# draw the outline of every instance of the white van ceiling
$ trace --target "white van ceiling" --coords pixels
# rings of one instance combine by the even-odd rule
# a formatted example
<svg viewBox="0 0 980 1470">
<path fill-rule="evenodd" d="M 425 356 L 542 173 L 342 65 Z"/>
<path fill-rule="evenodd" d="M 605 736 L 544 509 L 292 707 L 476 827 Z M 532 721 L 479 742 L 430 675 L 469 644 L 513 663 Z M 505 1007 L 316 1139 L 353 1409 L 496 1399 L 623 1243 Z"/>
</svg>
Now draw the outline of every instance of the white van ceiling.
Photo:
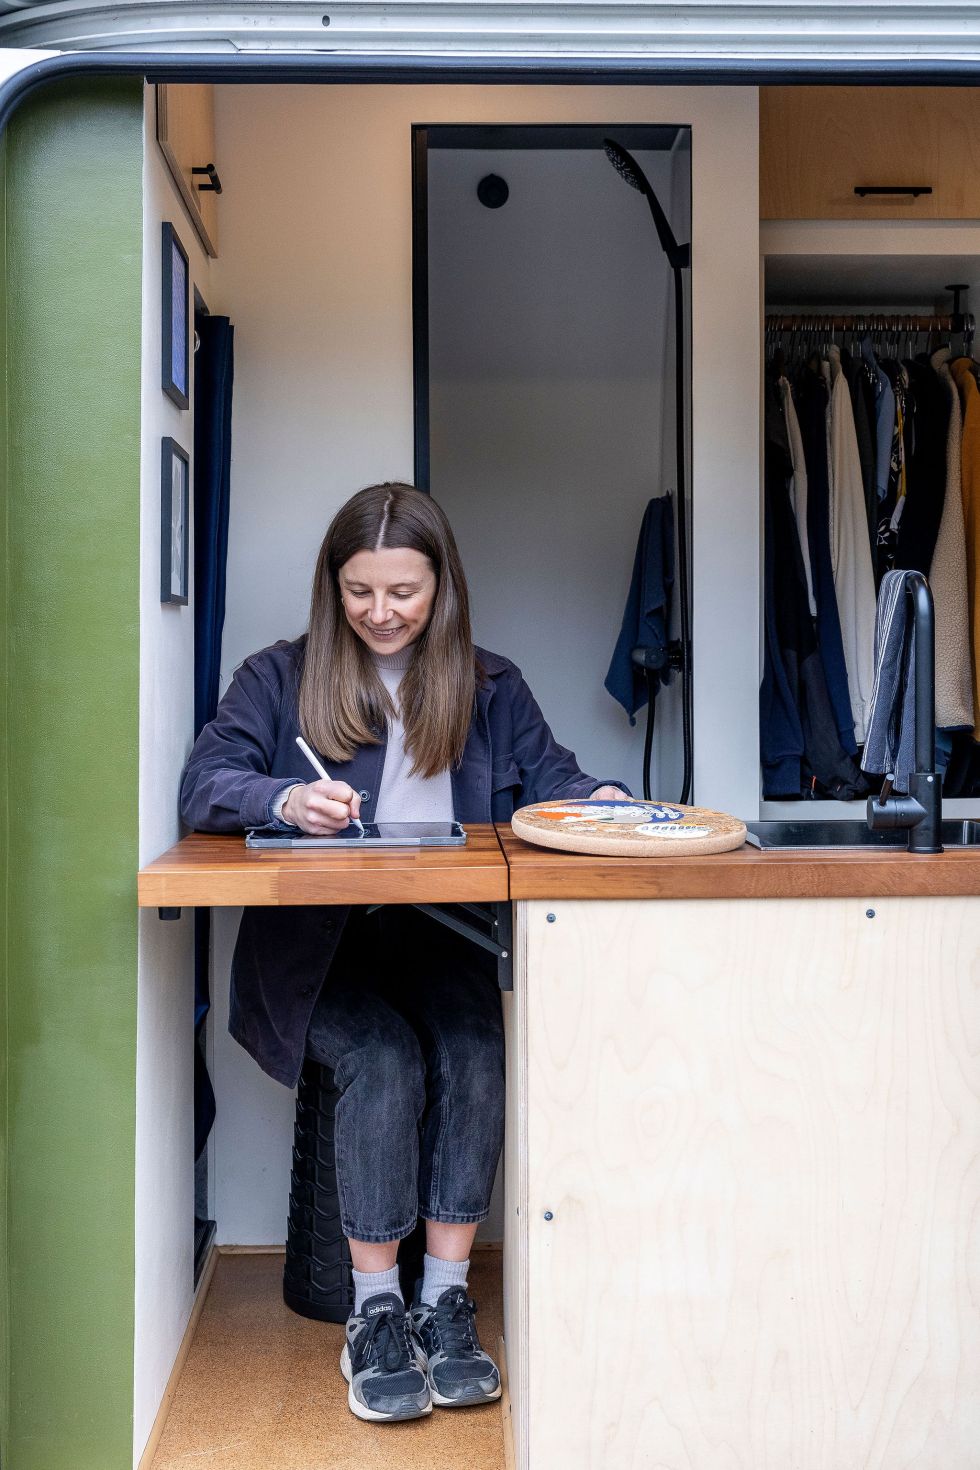
<svg viewBox="0 0 980 1470">
<path fill-rule="evenodd" d="M 980 59 L 980 4 L 973 0 L 904 0 L 900 3 L 860 0 L 571 0 L 351 0 L 300 5 L 289 0 L 202 4 L 199 0 L 123 0 L 106 4 L 95 0 L 0 0 L 0 46 L 98 50 L 314 52 L 499 56 L 679 57 L 687 60 L 746 61 L 933 61 L 964 65 Z"/>
</svg>

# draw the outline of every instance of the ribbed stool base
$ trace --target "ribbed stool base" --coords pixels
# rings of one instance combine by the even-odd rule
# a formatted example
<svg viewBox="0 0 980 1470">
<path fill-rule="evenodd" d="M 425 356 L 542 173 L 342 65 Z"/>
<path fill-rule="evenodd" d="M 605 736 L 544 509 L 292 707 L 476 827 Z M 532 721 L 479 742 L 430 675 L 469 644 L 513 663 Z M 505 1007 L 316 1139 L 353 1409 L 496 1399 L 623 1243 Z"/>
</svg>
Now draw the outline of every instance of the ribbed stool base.
<svg viewBox="0 0 980 1470">
<path fill-rule="evenodd" d="M 283 1288 L 283 1301 L 293 1312 L 313 1319 L 344 1323 L 353 1309 L 354 1293 L 349 1247 L 341 1227 L 334 1145 L 334 1114 L 339 1094 L 333 1086 L 330 1070 L 308 1057 L 304 1064 L 297 1095 Z M 399 1269 L 404 1299 L 410 1303 L 416 1280 L 421 1276 L 425 1246 L 424 1221 L 399 1246 Z"/>
</svg>

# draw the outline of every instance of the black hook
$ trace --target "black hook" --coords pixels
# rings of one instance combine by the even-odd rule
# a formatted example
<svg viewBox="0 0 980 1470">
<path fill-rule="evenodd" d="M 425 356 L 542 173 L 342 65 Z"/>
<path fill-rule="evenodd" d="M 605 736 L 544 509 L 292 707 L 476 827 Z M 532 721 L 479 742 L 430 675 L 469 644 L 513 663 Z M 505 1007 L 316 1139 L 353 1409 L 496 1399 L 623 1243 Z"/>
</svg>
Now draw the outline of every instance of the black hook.
<svg viewBox="0 0 980 1470">
<path fill-rule="evenodd" d="M 197 184 L 198 190 L 202 192 L 214 192 L 218 194 L 222 194 L 222 187 L 220 179 L 214 164 L 209 162 L 205 167 L 192 167 L 192 175 L 206 175 L 209 182 Z"/>
</svg>

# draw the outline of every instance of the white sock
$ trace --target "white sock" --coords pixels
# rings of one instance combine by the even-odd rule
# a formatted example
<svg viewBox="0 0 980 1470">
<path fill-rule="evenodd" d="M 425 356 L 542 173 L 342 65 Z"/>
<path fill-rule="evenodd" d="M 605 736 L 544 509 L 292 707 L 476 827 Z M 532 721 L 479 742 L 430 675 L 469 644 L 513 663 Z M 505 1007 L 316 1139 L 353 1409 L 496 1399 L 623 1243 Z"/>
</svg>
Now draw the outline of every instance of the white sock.
<svg viewBox="0 0 980 1470">
<path fill-rule="evenodd" d="M 441 1295 L 449 1288 L 455 1286 L 466 1288 L 468 1275 L 469 1259 L 459 1262 L 440 1259 L 426 1253 L 424 1257 L 424 1272 L 421 1293 L 421 1302 L 435 1308 Z"/>
<path fill-rule="evenodd" d="M 354 1314 L 359 1315 L 365 1301 L 376 1295 L 386 1293 L 395 1294 L 403 1303 L 403 1298 L 400 1285 L 398 1267 L 396 1265 L 386 1271 L 363 1273 L 352 1269 L 355 1294 Z"/>
</svg>

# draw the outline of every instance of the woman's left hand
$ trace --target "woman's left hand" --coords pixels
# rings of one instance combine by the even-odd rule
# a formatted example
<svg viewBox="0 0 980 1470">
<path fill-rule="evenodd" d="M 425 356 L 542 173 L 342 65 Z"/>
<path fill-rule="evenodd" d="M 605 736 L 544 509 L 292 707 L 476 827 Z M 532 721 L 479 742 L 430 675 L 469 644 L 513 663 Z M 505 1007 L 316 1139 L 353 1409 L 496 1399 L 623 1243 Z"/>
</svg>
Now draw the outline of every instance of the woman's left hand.
<svg viewBox="0 0 980 1470">
<path fill-rule="evenodd" d="M 627 793 L 612 785 L 605 785 L 600 787 L 592 793 L 589 799 L 594 800 L 631 800 Z"/>
</svg>

